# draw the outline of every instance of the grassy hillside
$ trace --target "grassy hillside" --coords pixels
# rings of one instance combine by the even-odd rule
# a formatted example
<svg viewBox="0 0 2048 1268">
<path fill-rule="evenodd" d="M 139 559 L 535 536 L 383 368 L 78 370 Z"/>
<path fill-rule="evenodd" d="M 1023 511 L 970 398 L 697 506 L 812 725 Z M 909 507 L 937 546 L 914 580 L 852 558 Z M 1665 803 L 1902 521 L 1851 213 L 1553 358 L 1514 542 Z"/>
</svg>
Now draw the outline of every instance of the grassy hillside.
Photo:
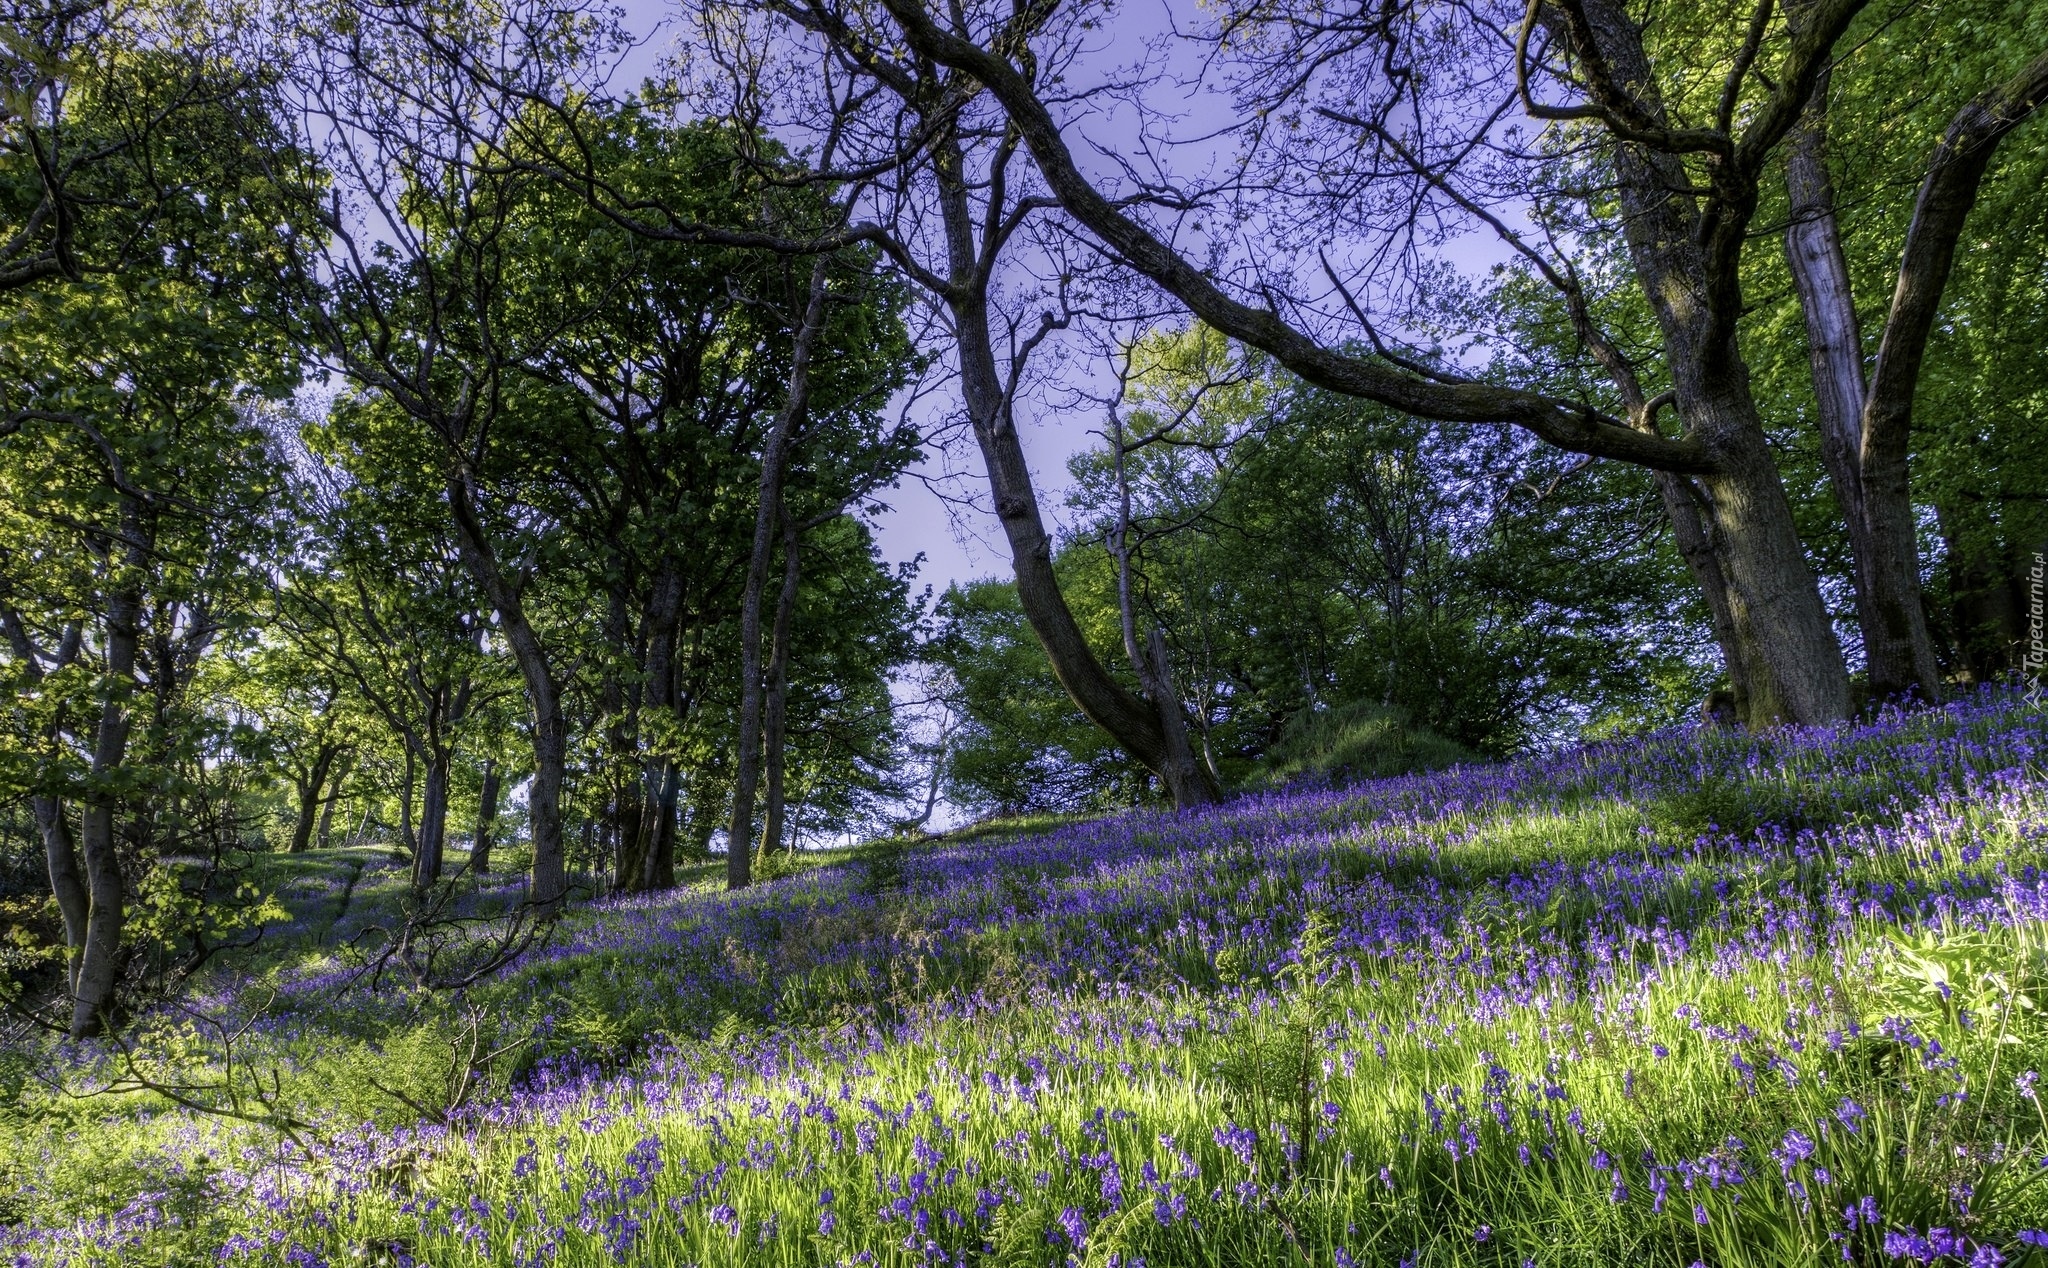
<svg viewBox="0 0 2048 1268">
<path fill-rule="evenodd" d="M 2008 696 L 1854 728 L 1761 736 L 1684 732 L 1529 761 L 1246 798 L 1208 814 L 1130 816 L 927 847 L 879 846 L 733 897 L 705 887 L 581 908 L 509 971 L 454 996 L 352 982 L 344 946 L 402 900 L 401 876 L 341 853 L 292 862 L 274 885 L 296 919 L 275 947 L 143 1029 L 136 1060 L 155 1082 L 246 1117 L 196 1116 L 151 1091 L 72 1099 L 124 1073 L 114 1054 L 45 1052 L 16 1058 L 0 1159 L 0 1250 L 25 1262 L 258 1265 L 938 1264 L 1593 1264 L 2048 1263 L 2048 1123 L 2036 1077 L 2048 1059 L 2048 712 Z"/>
</svg>

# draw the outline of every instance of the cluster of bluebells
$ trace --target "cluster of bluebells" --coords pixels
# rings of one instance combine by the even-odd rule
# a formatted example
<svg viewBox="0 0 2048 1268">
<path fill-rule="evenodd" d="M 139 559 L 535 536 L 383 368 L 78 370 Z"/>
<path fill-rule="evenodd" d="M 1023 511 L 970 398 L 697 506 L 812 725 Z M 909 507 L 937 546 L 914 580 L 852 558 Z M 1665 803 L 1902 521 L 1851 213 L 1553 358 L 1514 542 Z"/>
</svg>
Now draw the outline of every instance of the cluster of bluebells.
<svg viewBox="0 0 2048 1268">
<path fill-rule="evenodd" d="M 1950 999 L 1874 1016 L 1842 993 L 1885 972 L 1884 938 L 1930 930 L 2016 937 L 2048 916 L 2048 716 L 2012 697 L 1989 695 L 1932 713 L 1757 738 L 1685 731 L 1508 764 L 1247 797 L 1206 813 L 1138 813 L 1006 841 L 948 844 L 903 860 L 900 892 L 877 894 L 856 861 L 733 895 L 640 896 L 598 903 L 491 987 L 493 1007 L 511 1016 L 560 1017 L 559 982 L 602 971 L 630 993 L 685 1001 L 699 1017 L 737 1008 L 760 1022 L 736 1043 L 657 1042 L 628 1070 L 567 1055 L 541 1063 L 508 1095 L 438 1124 L 332 1133 L 311 1146 L 253 1144 L 218 1180 L 238 1226 L 218 1250 L 223 1268 L 339 1260 L 372 1246 L 416 1263 L 737 1262 L 772 1246 L 825 1263 L 959 1263 L 1013 1236 L 1049 1253 L 1165 1264 L 1228 1232 L 1317 1237 L 1327 1263 L 1380 1262 L 1340 1203 L 1306 1206 L 1311 1190 L 1373 1207 L 1374 1227 L 1519 1262 L 1516 1208 L 1477 1202 L 1457 1229 L 1438 1227 L 1445 1195 L 1550 1191 L 1633 1212 L 1677 1248 L 1728 1243 L 1759 1218 L 1812 1228 L 1816 1256 L 1992 1267 L 2045 1247 L 2042 1233 L 1984 1227 L 1957 1159 L 1983 1172 L 2044 1153 L 2039 1133 L 2011 1115 L 1978 1115 L 1967 1050 L 1984 1030 Z M 1946 1224 L 1892 1222 L 1853 1170 L 1868 1151 L 1898 1148 L 1878 1102 L 1840 1073 L 1875 1050 L 1942 1144 Z M 1650 1147 L 1615 1116 L 1695 1087 L 1724 1102 L 1799 1106 L 1767 1132 L 1714 1130 Z M 31 1260 L 116 1258 L 164 1232 L 127 1213 L 0 1230 L 0 1248 Z M 1272 1086 L 1233 1087 L 1200 1057 L 1301 1028 L 1308 1055 Z M 1329 921 L 1328 1009 L 1302 1024 L 1297 942 L 1311 910 Z M 1771 810 L 1749 825 L 1661 824 L 1643 807 L 1704 806 L 1729 787 Z M 1601 849 L 1510 851 L 1517 824 L 1617 824 Z M 1996 1095 L 2032 1109 L 2036 1075 L 2005 1066 Z M 1958 1125 L 1987 1120 L 2005 1135 L 1967 1139 Z M 1003 974 L 975 960 L 1006 947 Z"/>
</svg>

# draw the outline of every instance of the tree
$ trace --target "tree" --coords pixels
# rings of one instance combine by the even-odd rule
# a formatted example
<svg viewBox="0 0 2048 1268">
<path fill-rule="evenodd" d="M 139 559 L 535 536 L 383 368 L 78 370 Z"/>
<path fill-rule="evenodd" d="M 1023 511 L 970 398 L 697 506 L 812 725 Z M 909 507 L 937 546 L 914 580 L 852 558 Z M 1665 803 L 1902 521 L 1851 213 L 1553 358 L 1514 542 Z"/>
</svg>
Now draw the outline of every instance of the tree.
<svg viewBox="0 0 2048 1268">
<path fill-rule="evenodd" d="M 126 911 L 159 850 L 179 839 L 191 780 L 206 769 L 202 748 L 217 725 L 193 687 L 210 652 L 245 631 L 256 614 L 260 561 L 275 548 L 276 462 L 243 407 L 261 393 L 283 391 L 293 360 L 253 317 L 240 291 L 265 211 L 231 199 L 195 200 L 164 208 L 122 268 L 64 286 L 15 290 L 6 305 L 0 367 L 11 414 L 0 457 L 10 514 L 3 553 L 10 661 L 25 690 L 63 693 L 33 715 L 24 755 L 69 947 L 70 1034 L 96 1034 L 117 1015 L 127 958 Z M 213 130 L 193 129 L 155 158 L 220 178 L 240 156 L 222 141 L 229 124 L 215 118 Z"/>
<path fill-rule="evenodd" d="M 1531 6 L 1518 23 L 1506 12 L 1476 11 L 1447 30 L 1422 11 L 1397 8 L 1355 23 L 1311 6 L 1248 6 L 1225 11 L 1212 34 L 1225 66 L 1236 68 L 1258 191 L 1302 188 L 1315 241 L 1354 228 L 1402 236 L 1420 208 L 1491 228 L 1564 296 L 1582 344 L 1609 376 L 1623 413 L 1446 371 L 1400 353 L 1382 342 L 1360 303 L 1361 277 L 1346 279 L 1323 255 L 1327 288 L 1366 329 L 1375 353 L 1354 355 L 1281 314 L 1281 295 L 1303 315 L 1314 311 L 1284 274 L 1288 253 L 1257 273 L 1253 304 L 1231 292 L 1139 213 L 1217 215 L 1226 199 L 1193 187 L 1123 200 L 1084 176 L 1050 107 L 1045 68 L 1064 65 L 1051 5 L 1000 16 L 935 15 L 917 0 L 881 0 L 893 27 L 885 39 L 988 86 L 1063 207 L 1124 263 L 1177 297 L 1200 319 L 1264 351 L 1315 385 L 1448 423 L 1511 422 L 1562 448 L 1644 466 L 1679 480 L 1699 504 L 1714 568 L 1695 570 L 1703 584 L 1721 586 L 1733 661 L 1757 720 L 1820 721 L 1845 715 L 1849 702 L 1845 671 L 1769 450 L 1741 347 L 1742 259 L 1766 177 L 1863 6 L 1861 0 L 1814 4 L 1789 23 L 1764 4 L 1732 33 L 1690 26 L 1667 46 L 1611 0 L 1567 0 Z M 1621 232 L 1636 287 L 1655 320 L 1667 391 L 1647 390 L 1637 363 L 1593 322 L 1587 289 L 1567 250 L 1544 250 L 1503 221 L 1501 209 L 1535 200 L 1538 219 L 1589 186 L 1598 195 L 1579 204 Z M 1515 107 L 1590 149 L 1571 184 L 1542 182 L 1545 149 L 1479 143 Z M 2039 104 L 2032 65 L 1978 113 L 2016 120 Z M 1658 432 L 1656 414 L 1668 403 L 1684 425 L 1677 437 Z M 1961 228 L 1952 216 L 1929 228 L 1928 251 Z M 1287 215 L 1264 208 L 1262 224 Z"/>
</svg>

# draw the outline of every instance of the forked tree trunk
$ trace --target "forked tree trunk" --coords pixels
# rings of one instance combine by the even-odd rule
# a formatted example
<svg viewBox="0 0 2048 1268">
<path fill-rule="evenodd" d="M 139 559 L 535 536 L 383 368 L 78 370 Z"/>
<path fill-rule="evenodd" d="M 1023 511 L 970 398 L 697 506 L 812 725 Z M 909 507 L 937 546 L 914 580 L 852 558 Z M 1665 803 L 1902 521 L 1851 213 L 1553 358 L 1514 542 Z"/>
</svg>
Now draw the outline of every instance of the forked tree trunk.
<svg viewBox="0 0 2048 1268">
<path fill-rule="evenodd" d="M 1713 469 L 1695 478 L 1706 505 L 1701 519 L 1726 589 L 1729 635 L 1749 678 L 1746 720 L 1758 724 L 1830 722 L 1847 717 L 1851 709 L 1846 668 L 1765 435 L 1737 340 L 1737 315 L 1728 310 L 1740 297 L 1716 271 L 1697 204 L 1681 192 L 1693 184 L 1684 164 L 1673 155 L 1632 143 L 1619 143 L 1614 154 L 1625 238 L 1636 278 L 1659 326 L 1680 420 L 1711 452 Z M 1664 109 L 1637 26 L 1614 0 L 1585 0 L 1587 35 L 1599 48 L 1618 84 L 1650 117 L 1662 120 Z"/>
<path fill-rule="evenodd" d="M 310 846 L 331 770 L 340 750 L 338 745 L 323 743 L 317 748 L 314 763 L 304 779 L 296 782 L 298 802 L 293 830 L 288 847 L 288 853 L 304 853 Z"/>
<path fill-rule="evenodd" d="M 2041 54 L 2006 81 L 1976 96 L 1953 116 L 1926 167 L 1905 237 L 1894 290 L 1868 381 L 1864 377 L 1862 333 L 1848 278 L 1826 155 L 1827 78 L 1817 83 L 1788 154 L 1787 179 L 1791 210 L 1785 246 L 1804 314 L 1828 471 L 1844 510 L 1854 554 L 1859 611 L 1874 698 L 1912 694 L 1937 701 L 1943 688 L 1921 594 L 1916 524 L 1909 488 L 1911 414 L 1923 360 L 1960 237 L 1992 158 L 2003 139 L 2048 100 L 2048 54 Z"/>
<path fill-rule="evenodd" d="M 315 839 L 318 847 L 323 850 L 329 849 L 332 843 L 331 833 L 334 814 L 342 795 L 342 790 L 353 758 L 345 752 L 340 759 L 329 781 L 329 785 L 323 792 Z"/>
<path fill-rule="evenodd" d="M 1915 695 L 1930 701 L 1940 698 L 1940 674 L 1920 595 L 1918 551 L 1903 462 L 1884 458 L 1866 467 L 1864 419 L 1869 399 L 1862 334 L 1835 214 L 1833 190 L 1825 162 L 1825 115 L 1811 110 L 1792 136 L 1786 164 L 1791 219 L 1784 238 L 1787 258 L 1804 317 L 1823 459 L 1843 519 L 1851 550 L 1853 588 L 1871 698 L 1880 700 Z M 1816 90 L 1816 102 L 1825 98 L 1826 79 Z"/>
<path fill-rule="evenodd" d="M 782 501 L 783 478 L 793 435 L 807 408 L 810 385 L 810 361 L 825 319 L 829 257 L 820 255 L 813 265 L 803 317 L 793 344 L 790 374 L 784 402 L 764 442 L 755 527 L 741 605 L 741 692 L 738 746 L 728 841 L 727 884 L 731 890 L 750 884 L 755 802 L 760 774 L 763 706 L 762 605 Z"/>
<path fill-rule="evenodd" d="M 549 910 L 559 905 L 568 891 L 562 834 L 561 799 L 566 770 L 567 730 L 559 694 L 545 650 L 527 618 L 519 591 L 507 580 L 478 518 L 474 494 L 466 477 L 459 475 L 450 481 L 449 494 L 459 552 L 470 574 L 490 602 L 524 681 L 533 723 L 534 772 L 528 803 L 532 855 L 528 901 Z"/>
<path fill-rule="evenodd" d="M 135 671 L 140 635 L 140 578 L 148 561 L 141 515 L 132 504 L 124 507 L 121 523 L 130 544 L 109 564 L 112 572 L 105 623 L 105 687 L 94 735 L 88 786 L 82 798 L 79 839 L 89 906 L 72 999 L 70 1038 L 81 1039 L 98 1034 L 112 1024 L 121 969 L 125 895 L 114 822 L 119 798 L 110 785 L 124 762 L 131 728 L 130 697 L 137 689 Z"/>
<path fill-rule="evenodd" d="M 957 141 L 947 141 L 938 168 L 939 208 L 946 239 L 950 285 L 943 297 L 952 319 L 963 401 L 983 459 L 995 511 L 1008 543 L 1021 607 L 1058 680 L 1080 710 L 1144 766 L 1163 777 L 1170 760 L 1158 709 L 1117 684 L 1087 642 L 1063 596 L 1053 564 L 1053 552 L 1016 425 L 1013 399 L 995 357 L 988 292 L 990 260 L 978 248 L 979 225 L 963 177 L 965 162 Z M 1185 791 L 1191 805 L 1213 801 L 1196 782 L 1173 789 L 1177 798 Z"/>
</svg>

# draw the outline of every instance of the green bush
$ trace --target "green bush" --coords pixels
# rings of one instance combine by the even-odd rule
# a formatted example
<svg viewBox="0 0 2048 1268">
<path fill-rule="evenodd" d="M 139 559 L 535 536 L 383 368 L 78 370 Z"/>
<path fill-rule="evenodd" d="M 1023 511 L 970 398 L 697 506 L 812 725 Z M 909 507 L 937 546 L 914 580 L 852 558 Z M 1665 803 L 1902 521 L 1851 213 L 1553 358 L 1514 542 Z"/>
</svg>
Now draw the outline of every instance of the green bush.
<svg viewBox="0 0 2048 1268">
<path fill-rule="evenodd" d="M 1322 710 L 1306 711 L 1290 719 L 1279 741 L 1265 754 L 1254 782 L 1281 785 L 1304 777 L 1319 776 L 1342 782 L 1399 775 L 1443 768 L 1480 759 L 1459 743 L 1409 722 L 1400 711 L 1373 702 L 1359 701 Z"/>
</svg>

